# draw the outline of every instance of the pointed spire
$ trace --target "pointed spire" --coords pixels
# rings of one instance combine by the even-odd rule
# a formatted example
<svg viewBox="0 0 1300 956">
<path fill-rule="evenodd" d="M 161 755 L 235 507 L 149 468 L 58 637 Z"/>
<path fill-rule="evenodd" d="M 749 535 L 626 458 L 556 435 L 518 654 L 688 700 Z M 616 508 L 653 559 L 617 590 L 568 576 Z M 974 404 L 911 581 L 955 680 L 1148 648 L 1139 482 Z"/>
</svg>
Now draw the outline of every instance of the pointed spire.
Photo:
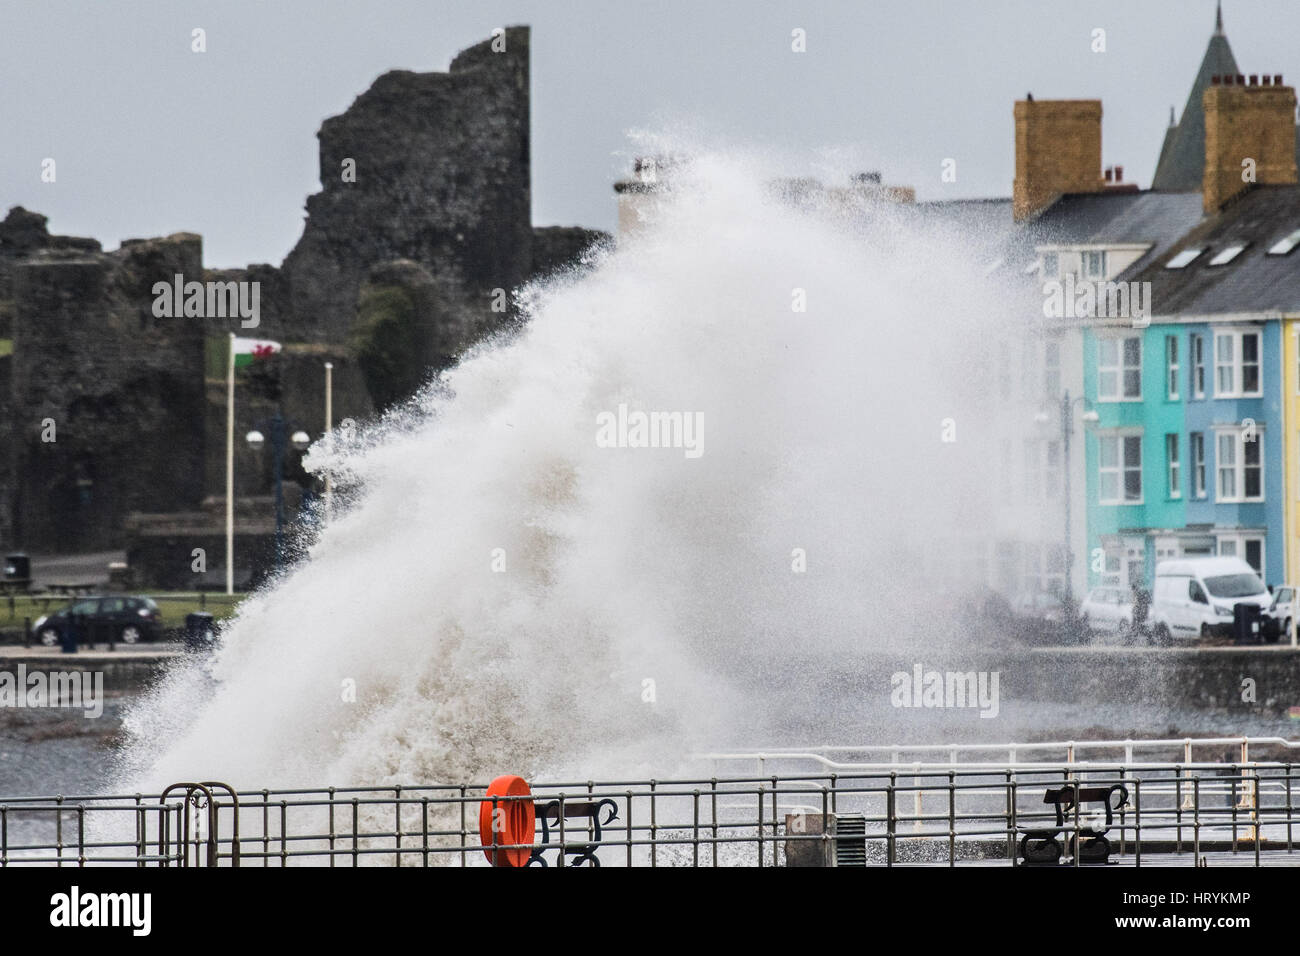
<svg viewBox="0 0 1300 956">
<path fill-rule="evenodd" d="M 1175 108 L 1171 103 L 1170 110 L 1170 114 L 1169 125 L 1171 128 L 1176 125 L 1175 120 Z"/>
<path fill-rule="evenodd" d="M 1200 189 L 1204 171 L 1205 151 L 1204 111 L 1202 101 L 1205 90 L 1209 88 L 1215 75 L 1238 74 L 1239 70 L 1230 48 L 1229 41 L 1222 31 L 1221 2 L 1216 2 L 1216 33 L 1212 35 L 1177 126 L 1168 128 L 1152 182 L 1152 189 L 1167 191 L 1191 191 Z"/>
</svg>

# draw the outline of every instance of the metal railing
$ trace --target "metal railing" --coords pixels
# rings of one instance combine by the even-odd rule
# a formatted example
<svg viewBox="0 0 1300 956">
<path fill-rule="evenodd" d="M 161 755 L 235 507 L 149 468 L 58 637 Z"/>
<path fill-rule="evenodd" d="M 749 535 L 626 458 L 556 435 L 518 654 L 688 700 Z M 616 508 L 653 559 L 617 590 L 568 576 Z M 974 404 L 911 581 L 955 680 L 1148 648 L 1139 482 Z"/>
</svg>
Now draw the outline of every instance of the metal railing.
<svg viewBox="0 0 1300 956">
<path fill-rule="evenodd" d="M 907 768 L 950 769 L 1031 769 L 1050 762 L 1081 766 L 1099 762 L 1109 766 L 1184 767 L 1221 765 L 1227 752 L 1243 765 L 1251 762 L 1251 755 L 1263 752 L 1275 757 L 1300 752 L 1300 742 L 1278 737 L 1223 736 L 1216 737 L 1023 742 L 1000 743 L 881 745 L 816 745 L 778 750 L 752 749 L 694 754 L 693 759 L 711 761 L 716 768 L 751 765 L 758 776 L 765 776 L 771 766 L 819 771 L 893 770 Z"/>
<path fill-rule="evenodd" d="M 479 814 L 518 801 L 557 802 L 560 809 L 545 843 L 539 826 L 530 843 L 507 844 L 493 831 L 489 848 L 525 850 L 550 867 L 570 865 L 569 854 L 587 852 L 602 865 L 649 866 L 916 865 L 1017 864 L 1017 843 L 1025 832 L 1055 825 L 1054 809 L 1042 799 L 1049 788 L 1122 784 L 1129 795 L 1108 830 L 1115 861 L 1138 866 L 1155 856 L 1162 863 L 1300 864 L 1295 848 L 1298 776 L 1290 762 L 1194 765 L 1042 764 L 1031 767 L 865 769 L 842 772 L 648 781 L 583 782 L 534 785 L 529 796 L 485 798 L 485 786 L 411 786 L 241 791 L 213 782 L 175 784 L 159 796 L 0 797 L 0 867 L 27 865 L 240 866 L 487 865 Z M 564 805 L 607 800 L 616 808 L 597 839 L 592 819 L 566 820 Z M 1086 806 L 1074 808 L 1063 832 L 1067 839 L 1097 825 Z"/>
</svg>

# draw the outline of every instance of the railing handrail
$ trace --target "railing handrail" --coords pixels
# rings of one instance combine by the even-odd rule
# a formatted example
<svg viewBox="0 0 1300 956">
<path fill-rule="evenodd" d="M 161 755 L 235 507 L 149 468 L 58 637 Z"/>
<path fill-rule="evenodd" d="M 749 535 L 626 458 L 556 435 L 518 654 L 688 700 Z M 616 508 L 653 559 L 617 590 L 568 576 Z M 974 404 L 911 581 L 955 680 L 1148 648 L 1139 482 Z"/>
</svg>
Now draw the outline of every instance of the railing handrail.
<svg viewBox="0 0 1300 956">
<path fill-rule="evenodd" d="M 1300 749 L 1300 741 L 1274 736 L 1263 737 L 1240 735 L 1213 737 L 1143 738 L 1130 738 L 1103 740 L 1073 740 L 1022 742 L 911 744 L 817 745 L 795 748 L 781 748 L 823 753 L 838 752 L 909 752 L 970 751 L 997 752 L 1011 750 L 1033 750 L 1077 748 L 1123 747 L 1217 746 L 1238 745 L 1244 742 L 1250 745 L 1280 746 L 1292 749 Z M 739 748 L 725 753 L 751 756 L 770 751 L 759 748 Z"/>
<path fill-rule="evenodd" d="M 1300 818 L 1300 763 L 1139 764 L 1075 762 L 1014 766 L 973 764 L 947 769 L 893 763 L 861 772 L 805 772 L 687 779 L 534 783 L 529 794 L 493 796 L 492 803 L 613 800 L 618 813 L 598 829 L 558 813 L 554 840 L 534 832 L 534 841 L 496 845 L 553 854 L 551 865 L 570 865 L 565 855 L 590 858 L 593 845 L 611 862 L 781 865 L 780 850 L 798 844 L 843 840 L 851 861 L 867 850 L 880 865 L 977 858 L 1017 865 L 1016 838 L 1057 813 L 1040 799 L 1046 789 L 1122 784 L 1128 793 L 1111 828 L 1119 856 L 1139 866 L 1143 853 L 1253 852 L 1257 866 L 1263 854 L 1280 863 L 1295 851 Z M 356 866 L 362 860 L 483 865 L 481 842 L 484 787 L 381 785 L 363 787 L 236 791 L 220 783 L 172 785 L 159 796 L 0 799 L 0 866 L 43 863 L 61 866 L 114 862 L 165 867 L 283 865 L 299 861 Z M 795 827 L 790 812 L 798 816 L 834 815 L 852 823 L 847 836 Z M 1092 813 L 1078 806 L 1062 832 L 1080 834 Z M 115 826 L 124 809 L 133 822 Z"/>
<path fill-rule="evenodd" d="M 1213 737 L 1147 738 L 980 743 L 822 745 L 774 750 L 752 748 L 691 754 L 693 759 L 717 761 L 756 761 L 760 769 L 767 760 L 807 760 L 832 770 L 865 770 L 885 767 L 973 768 L 1021 769 L 1038 765 L 1044 761 L 1021 761 L 1016 758 L 1025 754 L 1064 752 L 1066 765 L 1082 767 L 1093 762 L 1077 759 L 1082 751 L 1123 749 L 1124 759 L 1103 761 L 1105 765 L 1136 766 L 1135 752 L 1159 749 L 1183 748 L 1184 760 L 1162 763 L 1141 762 L 1143 766 L 1153 769 L 1221 765 L 1230 761 L 1192 761 L 1192 751 L 1197 748 L 1233 746 L 1240 749 L 1241 763 L 1258 763 L 1249 759 L 1250 748 L 1277 747 L 1287 750 L 1300 750 L 1300 742 L 1276 736 L 1255 736 L 1238 735 Z M 844 754 L 889 754 L 889 761 L 836 761 L 830 756 Z M 960 758 L 961 754 L 980 755 L 1007 753 L 1007 760 L 988 762 Z M 912 756 L 941 753 L 947 755 L 949 760 L 902 759 L 904 755 Z"/>
</svg>

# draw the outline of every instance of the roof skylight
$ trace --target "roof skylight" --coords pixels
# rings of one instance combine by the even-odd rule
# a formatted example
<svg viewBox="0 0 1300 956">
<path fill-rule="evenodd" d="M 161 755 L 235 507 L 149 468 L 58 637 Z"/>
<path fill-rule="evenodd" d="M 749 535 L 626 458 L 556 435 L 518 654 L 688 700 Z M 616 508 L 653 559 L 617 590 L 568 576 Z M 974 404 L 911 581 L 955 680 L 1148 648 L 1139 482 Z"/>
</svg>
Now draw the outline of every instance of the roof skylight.
<svg viewBox="0 0 1300 956">
<path fill-rule="evenodd" d="M 1297 229 L 1281 239 L 1267 250 L 1268 255 L 1282 256 L 1288 254 L 1300 244 L 1300 229 Z"/>
<path fill-rule="evenodd" d="M 1217 253 L 1208 263 L 1209 266 L 1219 266 L 1227 264 L 1236 258 L 1246 247 L 1246 243 L 1235 243 L 1226 247 Z"/>
<path fill-rule="evenodd" d="M 1204 251 L 1202 247 L 1185 249 L 1169 260 L 1166 264 L 1165 268 L 1170 269 L 1183 269 L 1199 256 Z"/>
</svg>

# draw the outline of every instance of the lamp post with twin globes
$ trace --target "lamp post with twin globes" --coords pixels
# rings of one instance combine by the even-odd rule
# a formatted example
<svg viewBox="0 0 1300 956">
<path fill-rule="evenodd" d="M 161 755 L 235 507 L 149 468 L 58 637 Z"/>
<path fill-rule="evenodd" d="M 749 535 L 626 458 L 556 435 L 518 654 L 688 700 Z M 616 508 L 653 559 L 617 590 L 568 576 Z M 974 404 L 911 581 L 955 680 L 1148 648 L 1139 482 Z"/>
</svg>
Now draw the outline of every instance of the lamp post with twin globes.
<svg viewBox="0 0 1300 956">
<path fill-rule="evenodd" d="M 297 430 L 290 436 L 286 436 L 287 424 L 278 410 L 273 417 L 258 424 L 257 428 L 247 433 L 246 440 L 250 448 L 258 452 L 264 447 L 266 439 L 261 429 L 265 427 L 269 431 L 273 457 L 274 500 L 275 504 L 275 569 L 277 573 L 283 568 L 284 552 L 283 542 L 284 534 L 283 475 L 284 456 L 289 442 L 297 451 L 305 451 L 311 443 L 310 437 L 305 431 Z"/>
</svg>

